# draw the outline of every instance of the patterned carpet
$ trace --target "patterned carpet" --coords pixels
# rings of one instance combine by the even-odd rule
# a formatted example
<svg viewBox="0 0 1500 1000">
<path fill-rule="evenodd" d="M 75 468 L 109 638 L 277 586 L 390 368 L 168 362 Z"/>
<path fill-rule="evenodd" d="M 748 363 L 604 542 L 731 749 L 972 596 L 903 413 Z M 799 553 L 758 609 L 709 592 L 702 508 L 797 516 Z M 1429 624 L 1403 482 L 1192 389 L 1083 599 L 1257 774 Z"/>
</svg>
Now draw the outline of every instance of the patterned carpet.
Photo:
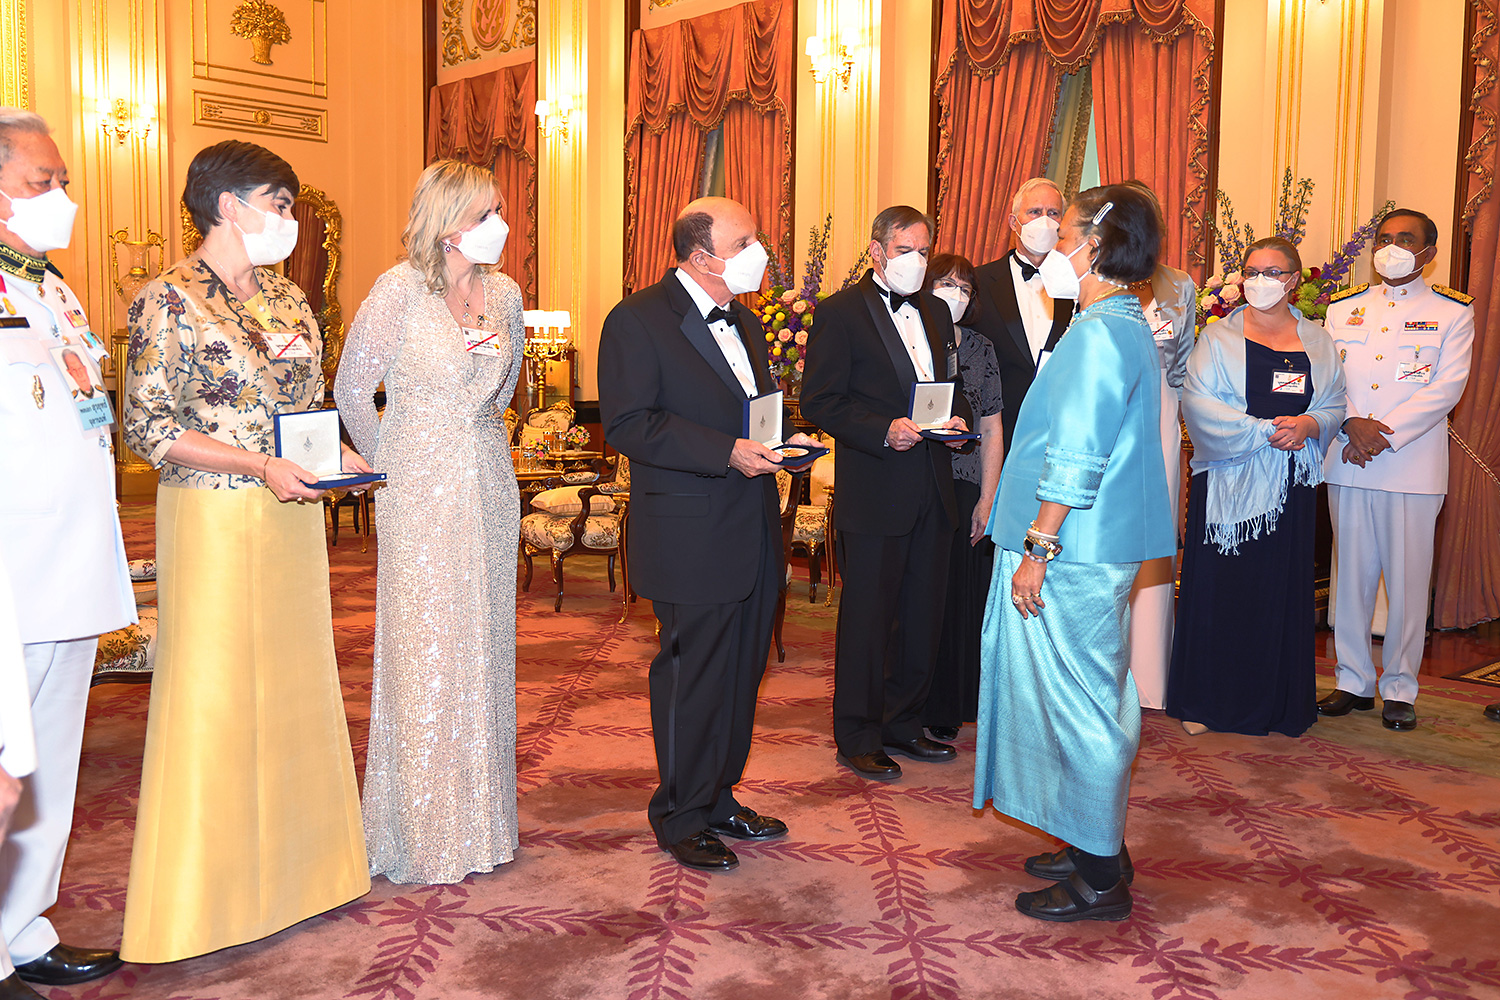
<svg viewBox="0 0 1500 1000">
<path fill-rule="evenodd" d="M 802 575 L 786 623 L 787 662 L 768 672 L 743 799 L 788 821 L 793 835 L 783 841 L 739 846 L 741 869 L 711 878 L 662 859 L 643 821 L 654 774 L 644 680 L 653 642 L 650 611 L 640 603 L 623 625 L 593 560 L 576 560 L 580 578 L 557 615 L 545 591 L 521 597 L 519 682 L 522 849 L 515 864 L 451 887 L 375 886 L 369 897 L 257 943 L 169 966 L 130 968 L 86 987 L 50 990 L 52 1000 L 330 998 L 413 1000 L 493 997 L 688 1000 L 1067 998 L 1353 998 L 1500 997 L 1495 928 L 1500 927 L 1500 728 L 1479 716 L 1486 689 L 1437 679 L 1425 683 L 1418 732 L 1388 734 L 1373 713 L 1319 723 L 1306 738 L 1188 737 L 1158 712 L 1147 713 L 1127 832 L 1137 869 L 1135 915 L 1121 924 L 1046 925 L 1024 919 L 1011 908 L 1015 891 L 1035 886 L 1018 865 L 1050 842 L 1031 829 L 970 806 L 972 733 L 955 765 L 908 764 L 900 783 L 866 784 L 835 765 L 829 727 L 833 609 L 808 603 Z M 119 941 L 148 692 L 144 685 L 109 685 L 93 691 L 75 834 L 55 919 L 65 940 L 92 944 Z M 368 714 L 375 558 L 346 533 L 332 553 L 336 635 L 356 755 L 362 768 Z M 131 556 L 151 555 L 150 508 L 126 511 Z"/>
</svg>

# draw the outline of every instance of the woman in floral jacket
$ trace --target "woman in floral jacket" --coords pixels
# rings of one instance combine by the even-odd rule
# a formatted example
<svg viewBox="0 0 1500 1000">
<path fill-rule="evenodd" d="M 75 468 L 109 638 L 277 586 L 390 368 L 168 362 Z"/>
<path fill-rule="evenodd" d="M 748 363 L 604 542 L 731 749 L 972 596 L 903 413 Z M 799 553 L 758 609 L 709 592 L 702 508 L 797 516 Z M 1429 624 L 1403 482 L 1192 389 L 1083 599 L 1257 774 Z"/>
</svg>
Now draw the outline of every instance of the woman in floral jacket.
<svg viewBox="0 0 1500 1000">
<path fill-rule="evenodd" d="M 124 421 L 126 444 L 158 468 L 157 541 L 160 624 L 121 952 L 129 962 L 166 963 L 261 938 L 362 895 L 369 886 L 358 793 L 334 654 L 323 516 L 314 474 L 274 454 L 275 415 L 322 406 L 321 337 L 308 303 L 294 283 L 262 266 L 284 260 L 297 241 L 291 209 L 299 184 L 289 164 L 259 145 L 229 140 L 199 152 L 190 167 L 183 199 L 204 239 L 199 249 L 145 287 L 132 304 Z M 345 470 L 369 470 L 358 454 L 345 449 Z"/>
</svg>

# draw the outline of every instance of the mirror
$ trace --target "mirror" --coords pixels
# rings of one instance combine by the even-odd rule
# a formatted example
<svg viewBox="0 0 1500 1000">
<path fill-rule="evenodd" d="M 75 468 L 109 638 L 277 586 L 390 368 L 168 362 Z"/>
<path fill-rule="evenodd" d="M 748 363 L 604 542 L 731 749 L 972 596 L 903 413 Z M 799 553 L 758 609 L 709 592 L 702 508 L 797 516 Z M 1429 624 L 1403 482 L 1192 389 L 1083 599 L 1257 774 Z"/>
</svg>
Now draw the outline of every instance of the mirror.
<svg viewBox="0 0 1500 1000">
<path fill-rule="evenodd" d="M 340 211 L 322 190 L 302 184 L 292 210 L 299 227 L 298 245 L 282 266 L 283 273 L 302 289 L 317 319 L 324 343 L 322 366 L 326 382 L 330 392 L 344 345 L 345 329 L 336 289 L 340 269 L 342 220 Z M 201 238 L 185 205 L 180 205 L 183 253 L 191 254 L 198 248 Z"/>
</svg>

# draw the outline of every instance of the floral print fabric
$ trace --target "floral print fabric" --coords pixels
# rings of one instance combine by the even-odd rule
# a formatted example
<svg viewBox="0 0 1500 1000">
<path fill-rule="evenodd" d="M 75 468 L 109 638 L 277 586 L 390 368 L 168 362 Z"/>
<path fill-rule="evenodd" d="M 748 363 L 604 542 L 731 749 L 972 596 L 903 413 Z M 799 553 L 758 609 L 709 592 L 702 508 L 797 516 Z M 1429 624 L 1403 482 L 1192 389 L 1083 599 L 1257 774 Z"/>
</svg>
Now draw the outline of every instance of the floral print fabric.
<svg viewBox="0 0 1500 1000">
<path fill-rule="evenodd" d="M 314 315 L 301 290 L 288 279 L 263 267 L 256 272 L 272 322 L 266 328 L 200 257 L 188 257 L 142 288 L 128 310 L 129 347 L 124 429 L 127 446 L 159 469 L 162 485 L 212 489 L 259 487 L 258 477 L 198 471 L 166 461 L 166 451 L 188 429 L 233 446 L 268 455 L 275 454 L 274 414 L 320 408 L 325 394 L 320 362 L 323 341 Z M 268 335 L 296 333 L 311 347 L 312 357 L 280 358 Z"/>
</svg>

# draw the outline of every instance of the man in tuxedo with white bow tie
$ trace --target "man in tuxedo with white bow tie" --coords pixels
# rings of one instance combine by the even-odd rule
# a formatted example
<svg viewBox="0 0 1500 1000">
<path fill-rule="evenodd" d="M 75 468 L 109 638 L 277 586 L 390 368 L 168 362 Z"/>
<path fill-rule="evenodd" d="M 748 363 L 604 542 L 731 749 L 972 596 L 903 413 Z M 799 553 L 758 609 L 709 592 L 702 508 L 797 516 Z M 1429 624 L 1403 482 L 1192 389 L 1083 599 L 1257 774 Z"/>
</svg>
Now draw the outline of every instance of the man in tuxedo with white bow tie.
<svg viewBox="0 0 1500 1000">
<path fill-rule="evenodd" d="M 1046 355 L 1053 350 L 1071 320 L 1073 300 L 1053 300 L 1045 290 L 1037 267 L 1057 242 L 1060 219 L 1066 206 L 1059 187 L 1046 177 L 1036 177 L 1023 182 L 1013 198 L 1008 224 L 1017 241 L 1017 247 L 996 260 L 976 267 L 971 326 L 993 342 L 1000 371 L 1005 454 L 1009 454 L 1013 429 L 1023 401 Z"/>
<path fill-rule="evenodd" d="M 951 312 L 946 302 L 921 289 L 933 235 L 932 220 L 914 207 L 896 206 L 880 212 L 873 222 L 869 250 L 873 267 L 857 284 L 830 296 L 816 307 L 809 343 L 801 404 L 804 417 L 836 439 L 833 515 L 843 580 L 836 636 L 833 722 L 839 762 L 871 780 L 895 780 L 902 772 L 889 753 L 929 762 L 955 760 L 955 748 L 923 737 L 920 715 L 931 683 L 942 622 L 949 552 L 958 522 L 951 467 L 951 445 L 926 438 L 908 413 L 915 383 L 953 381 L 953 415 L 941 426 L 966 430 L 973 416 L 962 392 Z"/>
<path fill-rule="evenodd" d="M 606 441 L 630 460 L 632 477 L 628 553 L 630 582 L 638 593 L 650 599 L 660 624 L 660 648 L 650 666 L 651 715 L 660 782 L 647 811 L 659 845 L 685 866 L 707 872 L 737 868 L 738 858 L 719 838 L 762 840 L 787 834 L 785 823 L 740 805 L 733 792 L 748 759 L 757 694 L 769 652 L 774 612 L 784 570 L 779 498 L 775 478 L 782 456 L 742 434 L 746 400 L 773 391 L 764 336 L 754 314 L 733 296 L 759 290 L 768 258 L 749 211 L 730 199 L 704 197 L 685 206 L 671 234 L 678 264 L 662 280 L 622 300 L 605 319 L 600 340 L 600 406 Z M 797 433 L 788 443 L 815 446 L 817 442 Z"/>
</svg>

